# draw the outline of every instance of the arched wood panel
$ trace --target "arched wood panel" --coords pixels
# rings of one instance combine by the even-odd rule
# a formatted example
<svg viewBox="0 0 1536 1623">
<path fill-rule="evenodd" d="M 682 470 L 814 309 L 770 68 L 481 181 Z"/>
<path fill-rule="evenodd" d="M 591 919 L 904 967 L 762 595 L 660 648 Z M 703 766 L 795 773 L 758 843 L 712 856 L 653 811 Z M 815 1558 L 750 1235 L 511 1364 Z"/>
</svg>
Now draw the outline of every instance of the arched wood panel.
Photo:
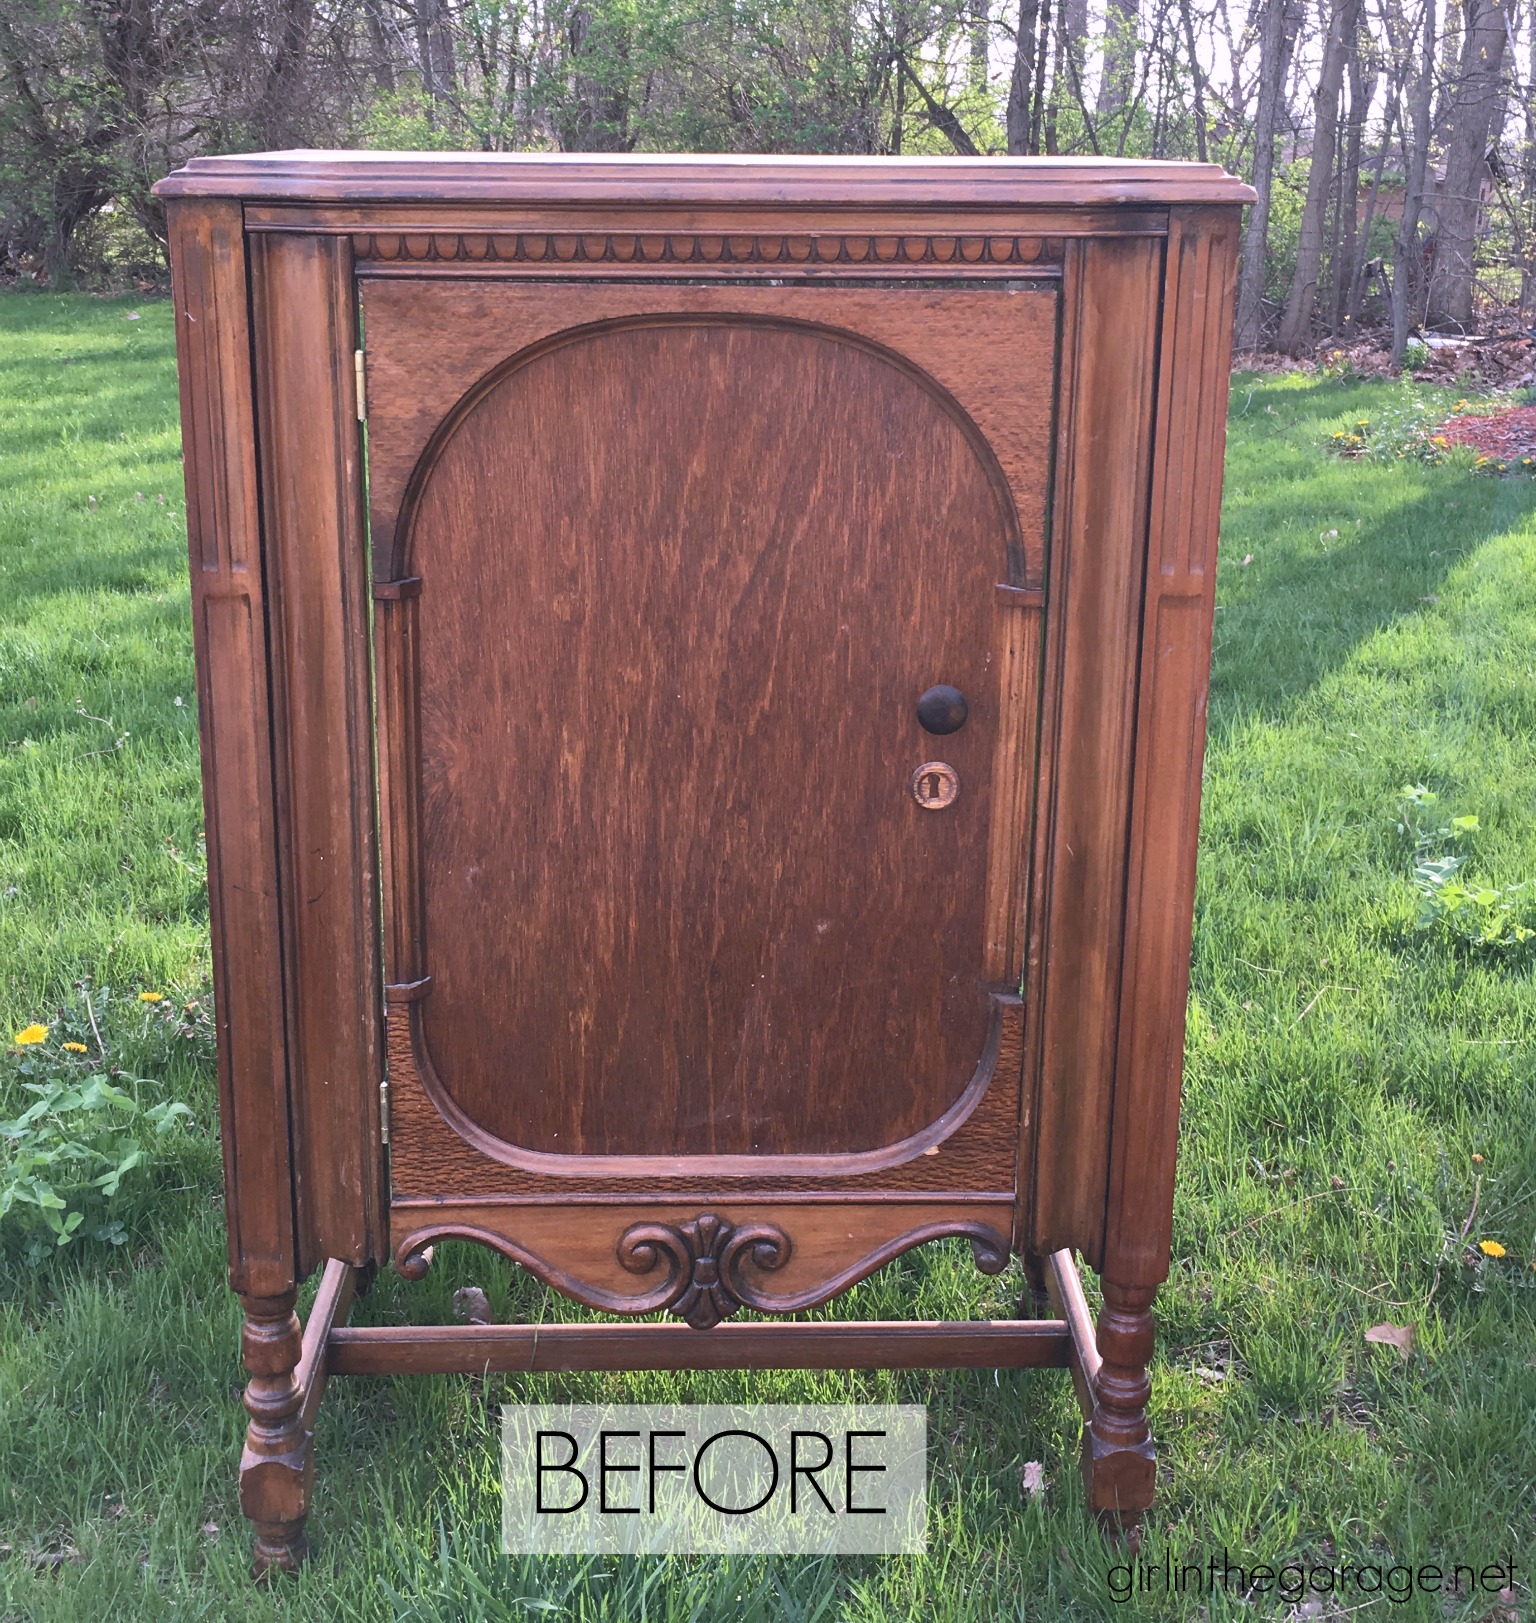
<svg viewBox="0 0 1536 1623">
<path fill-rule="evenodd" d="M 455 1108 L 492 1139 L 554 1156 L 775 1156 L 873 1150 L 916 1134 L 959 1102 L 987 1049 L 991 999 L 983 974 L 991 772 L 1000 716 L 994 585 L 1007 575 L 1017 524 L 997 467 L 953 403 L 912 369 L 846 335 L 783 321 L 696 318 L 615 323 L 541 349 L 483 385 L 429 453 L 408 521 L 407 570 L 422 583 L 416 604 L 424 953 L 432 988 L 418 1015 L 430 1071 Z M 916 724 L 917 695 L 943 680 L 972 698 L 966 727 L 938 740 Z M 940 757 L 957 769 L 963 792 L 941 813 L 922 810 L 909 790 L 914 768 Z"/>
</svg>

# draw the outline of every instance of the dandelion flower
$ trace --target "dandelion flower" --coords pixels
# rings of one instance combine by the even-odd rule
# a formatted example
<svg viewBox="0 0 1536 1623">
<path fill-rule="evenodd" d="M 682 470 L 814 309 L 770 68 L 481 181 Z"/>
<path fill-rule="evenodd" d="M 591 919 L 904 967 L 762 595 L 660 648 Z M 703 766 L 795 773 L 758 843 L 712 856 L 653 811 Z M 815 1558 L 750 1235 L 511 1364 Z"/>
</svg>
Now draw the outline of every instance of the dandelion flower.
<svg viewBox="0 0 1536 1623">
<path fill-rule="evenodd" d="M 82 1043 L 72 1041 L 63 1043 L 62 1047 L 65 1051 L 83 1054 L 88 1052 L 86 1045 Z"/>
<path fill-rule="evenodd" d="M 14 1042 L 20 1046 L 31 1046 L 40 1044 L 46 1041 L 49 1033 L 49 1027 L 43 1024 L 33 1023 L 15 1033 Z"/>
<path fill-rule="evenodd" d="M 139 1001 L 146 1003 L 157 1003 L 164 1000 L 164 994 L 157 992 L 147 991 L 138 994 Z"/>
<path fill-rule="evenodd" d="M 1506 1257 L 1506 1248 L 1499 1242 L 1489 1239 L 1484 1239 L 1479 1242 L 1479 1249 L 1485 1256 L 1495 1259 Z"/>
</svg>

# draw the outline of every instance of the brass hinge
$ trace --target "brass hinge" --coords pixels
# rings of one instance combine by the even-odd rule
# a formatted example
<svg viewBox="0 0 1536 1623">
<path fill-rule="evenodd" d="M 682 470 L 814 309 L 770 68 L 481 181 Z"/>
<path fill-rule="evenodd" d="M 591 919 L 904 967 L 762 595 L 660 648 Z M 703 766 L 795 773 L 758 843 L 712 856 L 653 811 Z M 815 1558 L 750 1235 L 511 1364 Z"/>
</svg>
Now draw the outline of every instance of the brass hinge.
<svg viewBox="0 0 1536 1623">
<path fill-rule="evenodd" d="M 390 1142 L 390 1103 L 388 1078 L 384 1078 L 379 1085 L 380 1128 L 382 1145 L 388 1146 Z"/>
<path fill-rule="evenodd" d="M 361 422 L 366 421 L 367 414 L 365 370 L 365 355 L 363 349 L 356 349 L 354 355 L 356 410 L 357 419 Z"/>
</svg>

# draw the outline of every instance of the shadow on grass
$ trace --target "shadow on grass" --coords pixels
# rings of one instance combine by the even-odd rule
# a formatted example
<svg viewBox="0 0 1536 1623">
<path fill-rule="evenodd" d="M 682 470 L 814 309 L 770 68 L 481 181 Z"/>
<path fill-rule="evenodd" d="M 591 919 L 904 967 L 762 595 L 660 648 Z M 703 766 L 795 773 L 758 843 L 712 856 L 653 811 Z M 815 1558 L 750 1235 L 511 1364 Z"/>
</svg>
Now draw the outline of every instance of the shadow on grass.
<svg viewBox="0 0 1536 1623">
<path fill-rule="evenodd" d="M 1460 561 L 1536 509 L 1536 485 L 1524 479 L 1493 479 L 1454 467 L 1319 460 L 1318 449 L 1330 424 L 1351 409 L 1353 391 L 1341 386 L 1283 391 L 1284 437 L 1267 447 L 1241 415 L 1251 394 L 1250 411 L 1257 410 L 1266 386 L 1239 383 L 1234 391 L 1229 490 L 1243 486 L 1224 516 L 1210 717 L 1213 730 L 1249 715 L 1276 718 L 1335 670 L 1375 633 L 1436 603 L 1448 575 Z M 1381 398 L 1357 394 L 1362 416 Z"/>
</svg>

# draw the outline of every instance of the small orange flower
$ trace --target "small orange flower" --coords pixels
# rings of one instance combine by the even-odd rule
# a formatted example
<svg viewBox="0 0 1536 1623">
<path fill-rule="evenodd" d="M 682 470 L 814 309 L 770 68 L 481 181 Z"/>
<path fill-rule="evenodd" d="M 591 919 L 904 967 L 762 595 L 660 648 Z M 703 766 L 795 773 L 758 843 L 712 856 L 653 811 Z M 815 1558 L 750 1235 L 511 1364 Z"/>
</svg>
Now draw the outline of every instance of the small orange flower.
<svg viewBox="0 0 1536 1623">
<path fill-rule="evenodd" d="M 83 1054 L 88 1052 L 86 1045 L 78 1042 L 66 1042 L 61 1046 L 65 1051 Z"/>
<path fill-rule="evenodd" d="M 14 1041 L 18 1046 L 31 1046 L 40 1044 L 46 1041 L 49 1033 L 49 1026 L 33 1022 L 15 1034 Z"/>
<path fill-rule="evenodd" d="M 1499 1242 L 1489 1239 L 1484 1239 L 1479 1242 L 1479 1249 L 1485 1256 L 1495 1259 L 1506 1257 L 1506 1248 Z"/>
</svg>

